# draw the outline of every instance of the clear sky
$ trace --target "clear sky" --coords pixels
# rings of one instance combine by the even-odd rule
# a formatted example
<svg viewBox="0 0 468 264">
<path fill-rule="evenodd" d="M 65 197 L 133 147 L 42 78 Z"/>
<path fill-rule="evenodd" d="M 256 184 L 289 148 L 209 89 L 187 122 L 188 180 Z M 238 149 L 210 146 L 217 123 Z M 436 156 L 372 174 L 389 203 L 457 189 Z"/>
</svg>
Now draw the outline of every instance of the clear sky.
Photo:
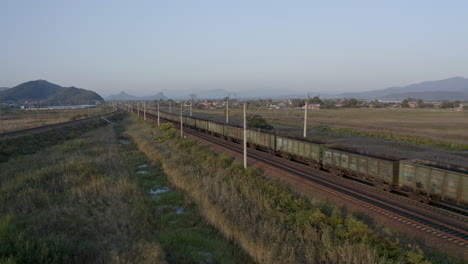
<svg viewBox="0 0 468 264">
<path fill-rule="evenodd" d="M 93 90 L 104 96 L 124 90 L 137 95 L 149 95 L 161 90 L 222 89 L 240 92 L 247 90 L 268 87 L 293 91 L 334 91 L 338 92 L 371 90 L 457 76 L 468 77 L 468 1 L 395 0 L 337 1 L 211 0 L 120 1 L 116 0 L 0 0 L 0 86 L 11 87 L 29 80 L 43 79 L 65 86 L 75 86 Z"/>
</svg>

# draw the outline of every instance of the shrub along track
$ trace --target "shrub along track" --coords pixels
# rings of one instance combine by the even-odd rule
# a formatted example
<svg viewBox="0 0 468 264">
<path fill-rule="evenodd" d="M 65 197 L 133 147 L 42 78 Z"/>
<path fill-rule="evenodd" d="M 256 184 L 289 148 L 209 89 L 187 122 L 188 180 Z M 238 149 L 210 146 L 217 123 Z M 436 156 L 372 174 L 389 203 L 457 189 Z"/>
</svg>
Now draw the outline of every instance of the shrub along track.
<svg viewBox="0 0 468 264">
<path fill-rule="evenodd" d="M 364 209 L 373 215 L 385 216 L 397 228 L 405 226 L 405 230 L 416 233 L 427 241 L 429 245 L 460 255 L 466 260 L 468 256 L 468 217 L 420 203 L 353 181 L 341 178 L 305 165 L 280 158 L 261 151 L 248 148 L 250 164 L 282 175 L 284 181 L 290 183 L 299 182 L 313 190 L 318 190 L 338 197 L 347 203 Z M 184 134 L 214 146 L 219 150 L 241 158 L 243 151 L 241 145 L 185 127 Z M 148 119 L 157 119 L 154 115 L 146 113 Z"/>
<path fill-rule="evenodd" d="M 118 109 L 112 112 L 98 115 L 81 119 L 77 120 L 75 120 L 49 125 L 32 128 L 14 131 L 1 134 L 0 133 L 0 138 L 12 136 L 16 136 L 21 135 L 27 133 L 33 133 L 46 131 L 52 129 L 61 127 L 66 126 L 71 126 L 80 124 L 83 122 L 98 119 L 103 118 L 108 116 L 119 112 L 123 110 Z"/>
</svg>

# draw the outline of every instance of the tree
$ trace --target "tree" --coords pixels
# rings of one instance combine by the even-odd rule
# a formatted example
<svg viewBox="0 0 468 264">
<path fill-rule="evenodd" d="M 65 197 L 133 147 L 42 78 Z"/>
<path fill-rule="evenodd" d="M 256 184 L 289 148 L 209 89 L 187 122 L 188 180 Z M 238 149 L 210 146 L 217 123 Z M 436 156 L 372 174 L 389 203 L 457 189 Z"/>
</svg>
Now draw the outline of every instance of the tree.
<svg viewBox="0 0 468 264">
<path fill-rule="evenodd" d="M 328 109 L 334 109 L 338 108 L 336 106 L 336 101 L 332 100 L 324 100 L 323 103 L 323 108 Z"/>
<path fill-rule="evenodd" d="M 408 99 L 404 99 L 401 104 L 401 107 L 406 108 L 410 107 L 409 106 L 409 100 Z"/>
<path fill-rule="evenodd" d="M 309 103 L 322 103 L 322 100 L 317 96 L 313 97 L 313 98 L 309 100 Z"/>
<path fill-rule="evenodd" d="M 358 107 L 358 106 L 360 102 L 356 99 L 353 98 L 353 99 L 344 100 L 343 103 L 343 107 L 354 108 Z"/>
<path fill-rule="evenodd" d="M 301 107 L 305 105 L 305 101 L 307 100 L 304 99 L 292 99 L 291 101 L 293 105 L 293 107 Z"/>
<path fill-rule="evenodd" d="M 254 127 L 268 130 L 272 130 L 274 128 L 269 124 L 268 124 L 264 118 L 257 114 L 253 115 L 252 115 L 247 118 L 247 126 L 252 127 Z"/>
</svg>

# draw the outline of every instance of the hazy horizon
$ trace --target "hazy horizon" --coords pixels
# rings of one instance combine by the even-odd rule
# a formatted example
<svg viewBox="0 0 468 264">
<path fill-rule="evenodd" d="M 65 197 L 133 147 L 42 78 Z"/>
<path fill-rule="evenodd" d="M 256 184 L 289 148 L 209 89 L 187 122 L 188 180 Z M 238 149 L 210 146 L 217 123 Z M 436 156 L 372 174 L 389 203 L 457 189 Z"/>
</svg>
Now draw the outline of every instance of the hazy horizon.
<svg viewBox="0 0 468 264">
<path fill-rule="evenodd" d="M 370 1 L 322 3 L 307 1 L 239 1 L 222 3 L 218 1 L 142 1 L 137 3 L 124 1 L 86 1 L 68 2 L 47 0 L 43 1 L 5 1 L 0 10 L 0 33 L 3 37 L 0 52 L 0 87 L 11 87 L 27 81 L 41 79 L 64 86 L 74 86 L 95 91 L 104 97 L 124 91 L 135 96 L 152 95 L 161 91 L 201 91 L 222 89 L 238 93 L 249 90 L 267 88 L 274 90 L 285 89 L 291 93 L 304 92 L 331 93 L 374 90 L 459 76 L 468 77 L 468 32 L 467 1 L 393 1 L 385 3 Z"/>
</svg>

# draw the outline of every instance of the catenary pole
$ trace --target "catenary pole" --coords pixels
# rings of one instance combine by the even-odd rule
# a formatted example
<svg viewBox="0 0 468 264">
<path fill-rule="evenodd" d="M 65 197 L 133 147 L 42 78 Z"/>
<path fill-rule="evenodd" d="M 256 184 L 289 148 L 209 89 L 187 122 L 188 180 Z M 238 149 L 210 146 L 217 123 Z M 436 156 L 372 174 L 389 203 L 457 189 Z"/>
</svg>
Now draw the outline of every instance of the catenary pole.
<svg viewBox="0 0 468 264">
<path fill-rule="evenodd" d="M 229 123 L 229 98 L 227 98 L 226 103 L 226 123 Z"/>
<path fill-rule="evenodd" d="M 143 106 L 144 110 L 144 120 L 146 120 L 146 101 L 143 101 L 144 107 Z"/>
<path fill-rule="evenodd" d="M 304 127 L 303 136 L 304 138 L 307 137 L 307 113 L 308 109 L 309 93 L 305 103 L 304 121 Z"/>
<path fill-rule="evenodd" d="M 157 118 L 158 128 L 160 125 L 160 102 L 158 99 L 157 112 Z"/>
<path fill-rule="evenodd" d="M 243 122 L 244 124 L 244 138 L 243 142 L 244 152 L 243 158 L 244 162 L 244 169 L 248 168 L 247 167 L 247 132 L 246 115 L 246 103 L 244 100 Z"/>
<path fill-rule="evenodd" d="M 192 117 L 192 101 L 194 100 L 191 100 L 190 103 L 190 117 Z"/>
<path fill-rule="evenodd" d="M 181 100 L 180 109 L 180 130 L 181 136 L 183 139 L 183 103 Z"/>
</svg>

